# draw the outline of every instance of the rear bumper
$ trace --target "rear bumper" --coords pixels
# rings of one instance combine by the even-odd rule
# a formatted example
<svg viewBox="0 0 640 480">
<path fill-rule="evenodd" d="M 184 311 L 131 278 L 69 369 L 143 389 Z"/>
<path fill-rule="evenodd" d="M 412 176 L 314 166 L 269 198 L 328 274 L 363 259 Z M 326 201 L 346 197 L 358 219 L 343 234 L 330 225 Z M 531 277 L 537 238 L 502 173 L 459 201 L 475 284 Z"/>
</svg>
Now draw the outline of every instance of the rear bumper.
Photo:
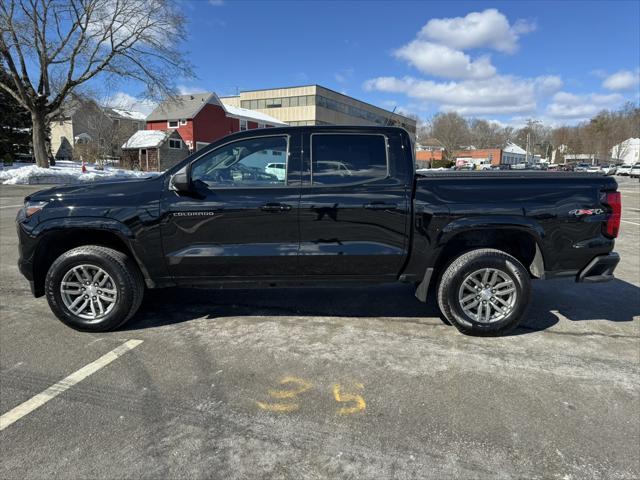
<svg viewBox="0 0 640 480">
<path fill-rule="evenodd" d="M 612 280 L 615 278 L 613 273 L 620 260 L 619 254 L 612 252 L 611 253 L 594 257 L 585 268 L 578 272 L 576 278 L 576 282 L 595 283 L 604 282 Z"/>
</svg>

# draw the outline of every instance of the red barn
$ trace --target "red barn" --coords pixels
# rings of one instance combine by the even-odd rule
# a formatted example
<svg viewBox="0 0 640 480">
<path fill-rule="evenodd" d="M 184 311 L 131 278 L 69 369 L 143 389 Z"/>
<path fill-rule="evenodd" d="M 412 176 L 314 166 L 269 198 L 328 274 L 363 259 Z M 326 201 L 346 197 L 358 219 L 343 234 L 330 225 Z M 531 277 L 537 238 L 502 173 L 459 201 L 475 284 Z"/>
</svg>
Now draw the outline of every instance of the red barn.
<svg viewBox="0 0 640 480">
<path fill-rule="evenodd" d="M 216 140 L 229 134 L 243 130 L 257 128 L 265 128 L 286 125 L 286 124 L 268 115 L 248 109 L 225 105 L 220 100 L 214 92 L 183 95 L 167 100 L 154 109 L 146 120 L 146 130 L 177 130 L 190 150 L 199 149 Z"/>
</svg>

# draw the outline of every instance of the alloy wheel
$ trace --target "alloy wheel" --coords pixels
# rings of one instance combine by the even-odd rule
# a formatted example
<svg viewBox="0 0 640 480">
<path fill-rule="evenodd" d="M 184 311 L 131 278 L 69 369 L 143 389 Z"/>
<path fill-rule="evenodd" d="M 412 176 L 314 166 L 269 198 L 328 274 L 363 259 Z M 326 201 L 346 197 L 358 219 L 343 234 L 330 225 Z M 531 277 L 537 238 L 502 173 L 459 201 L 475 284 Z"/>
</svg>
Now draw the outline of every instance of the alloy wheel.
<svg viewBox="0 0 640 480">
<path fill-rule="evenodd" d="M 465 314 L 474 321 L 481 323 L 492 323 L 500 321 L 507 317 L 515 309 L 517 294 L 515 282 L 506 272 L 493 268 L 482 268 L 466 276 L 459 289 L 458 298 L 460 306 Z"/>
<path fill-rule="evenodd" d="M 73 314 L 88 321 L 96 321 L 107 315 L 115 307 L 118 296 L 117 288 L 113 279 L 105 270 L 97 266 L 88 264 L 74 266 L 65 274 L 60 285 L 60 291 L 64 306 Z"/>
</svg>

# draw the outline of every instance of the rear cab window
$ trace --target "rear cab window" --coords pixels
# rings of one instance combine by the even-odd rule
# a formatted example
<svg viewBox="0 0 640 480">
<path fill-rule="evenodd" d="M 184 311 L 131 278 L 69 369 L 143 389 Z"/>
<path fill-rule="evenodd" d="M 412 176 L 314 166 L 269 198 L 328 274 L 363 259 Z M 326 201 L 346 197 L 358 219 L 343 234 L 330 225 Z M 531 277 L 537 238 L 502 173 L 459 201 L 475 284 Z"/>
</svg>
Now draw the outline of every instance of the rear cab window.
<svg viewBox="0 0 640 480">
<path fill-rule="evenodd" d="M 385 178 L 389 175 L 386 137 L 380 134 L 311 133 L 311 184 L 318 186 L 347 185 L 367 182 Z"/>
</svg>

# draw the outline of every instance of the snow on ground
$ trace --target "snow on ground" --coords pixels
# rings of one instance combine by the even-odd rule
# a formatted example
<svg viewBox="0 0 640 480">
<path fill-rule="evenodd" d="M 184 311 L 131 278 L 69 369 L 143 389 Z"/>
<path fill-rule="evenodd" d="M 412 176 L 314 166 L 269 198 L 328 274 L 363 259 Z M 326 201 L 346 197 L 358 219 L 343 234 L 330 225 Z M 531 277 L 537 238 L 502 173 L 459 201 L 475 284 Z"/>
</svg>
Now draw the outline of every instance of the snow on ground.
<svg viewBox="0 0 640 480">
<path fill-rule="evenodd" d="M 102 170 L 97 169 L 95 164 L 86 164 L 87 173 L 82 173 L 81 162 L 65 161 L 58 160 L 55 165 L 48 168 L 41 168 L 33 164 L 17 163 L 11 166 L 0 167 L 0 184 L 10 185 L 23 184 L 61 184 L 123 180 L 148 177 L 158 175 L 158 172 L 148 172 L 125 170 L 107 166 Z"/>
</svg>

